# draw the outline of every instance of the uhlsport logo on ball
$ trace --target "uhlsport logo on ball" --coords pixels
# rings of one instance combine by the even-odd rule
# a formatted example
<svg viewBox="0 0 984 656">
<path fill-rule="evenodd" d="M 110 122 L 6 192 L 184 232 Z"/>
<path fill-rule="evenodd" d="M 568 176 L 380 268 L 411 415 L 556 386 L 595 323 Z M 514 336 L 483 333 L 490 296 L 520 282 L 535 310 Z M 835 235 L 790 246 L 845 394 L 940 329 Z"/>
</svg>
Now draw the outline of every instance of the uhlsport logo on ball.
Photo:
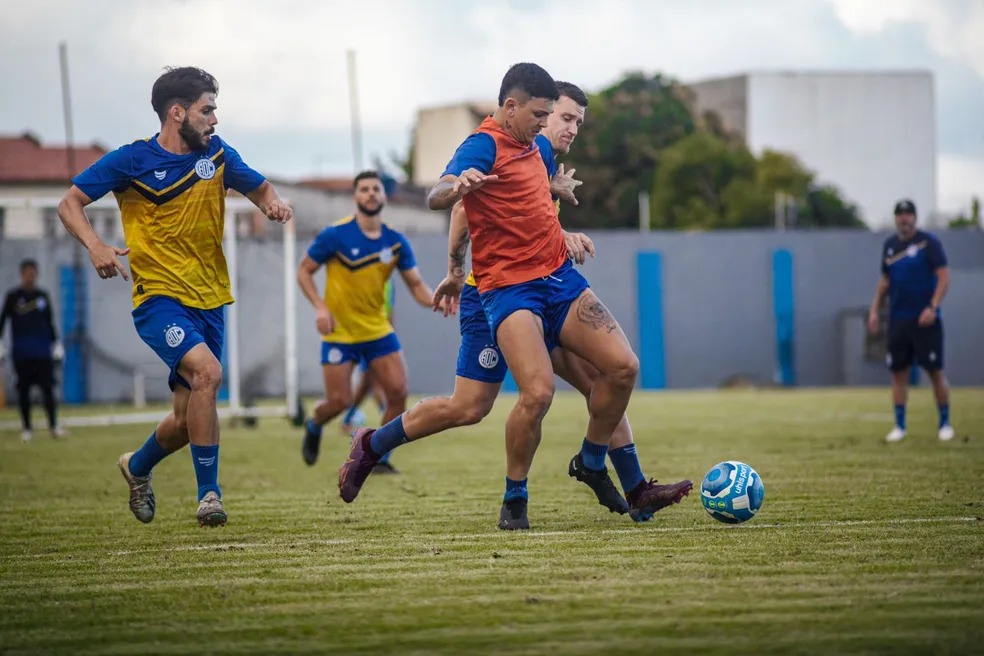
<svg viewBox="0 0 984 656">
<path fill-rule="evenodd" d="M 716 465 L 708 471 L 701 484 L 701 500 L 704 507 L 711 516 L 724 523 L 740 523 L 753 518 L 762 505 L 764 497 L 764 489 L 760 476 L 747 464 L 736 461 L 726 461 Z"/>
</svg>

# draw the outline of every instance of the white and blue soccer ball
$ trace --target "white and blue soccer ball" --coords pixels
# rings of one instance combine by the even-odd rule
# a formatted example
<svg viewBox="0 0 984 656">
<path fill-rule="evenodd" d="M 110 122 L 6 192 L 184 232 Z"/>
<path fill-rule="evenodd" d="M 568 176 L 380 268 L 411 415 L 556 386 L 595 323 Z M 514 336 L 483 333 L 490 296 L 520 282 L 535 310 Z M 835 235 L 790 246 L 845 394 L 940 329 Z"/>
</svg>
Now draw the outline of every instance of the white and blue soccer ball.
<svg viewBox="0 0 984 656">
<path fill-rule="evenodd" d="M 746 521 L 754 517 L 762 505 L 764 497 L 764 488 L 760 477 L 757 472 L 748 465 L 737 461 L 725 461 L 716 465 L 707 472 L 701 484 L 701 501 L 706 511 L 718 521 L 734 524 Z"/>
</svg>

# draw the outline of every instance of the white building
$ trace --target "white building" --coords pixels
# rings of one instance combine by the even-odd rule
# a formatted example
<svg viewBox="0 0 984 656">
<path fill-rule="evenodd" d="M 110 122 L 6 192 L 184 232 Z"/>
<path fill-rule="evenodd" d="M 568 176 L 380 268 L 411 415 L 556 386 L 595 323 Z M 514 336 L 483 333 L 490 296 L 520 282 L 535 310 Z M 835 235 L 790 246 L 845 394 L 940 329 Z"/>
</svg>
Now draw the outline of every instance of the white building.
<svg viewBox="0 0 984 656">
<path fill-rule="evenodd" d="M 758 156 L 765 148 L 793 153 L 808 168 L 816 173 L 818 183 L 836 185 L 847 199 L 857 204 L 866 223 L 874 229 L 892 226 L 892 209 L 897 198 L 912 198 L 927 225 L 937 208 L 937 157 L 934 84 L 932 74 L 926 71 L 897 72 L 757 72 L 697 82 L 689 85 L 695 93 L 698 114 L 710 110 L 719 114 L 726 128 L 743 136 L 749 148 Z"/>
<path fill-rule="evenodd" d="M 493 101 L 464 103 L 421 109 L 418 115 L 413 141 L 412 164 L 413 172 L 412 183 L 417 186 L 426 188 L 436 184 L 458 146 L 475 130 L 485 117 L 493 113 L 497 107 L 497 103 Z"/>
</svg>

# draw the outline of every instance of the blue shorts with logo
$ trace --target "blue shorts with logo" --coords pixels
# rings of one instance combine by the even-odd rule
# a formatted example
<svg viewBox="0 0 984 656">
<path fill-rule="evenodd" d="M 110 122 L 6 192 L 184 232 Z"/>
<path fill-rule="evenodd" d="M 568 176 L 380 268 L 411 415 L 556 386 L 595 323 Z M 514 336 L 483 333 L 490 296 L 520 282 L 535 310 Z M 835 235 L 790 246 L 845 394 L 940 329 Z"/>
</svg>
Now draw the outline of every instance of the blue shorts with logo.
<svg viewBox="0 0 984 656">
<path fill-rule="evenodd" d="M 190 389 L 190 385 L 177 371 L 181 359 L 196 345 L 204 343 L 217 359 L 221 360 L 224 341 L 224 306 L 206 310 L 189 307 L 170 297 L 156 296 L 150 298 L 131 312 L 138 335 L 169 367 L 169 385 L 172 390 L 179 384 Z"/>
<path fill-rule="evenodd" d="M 461 336 L 456 372 L 456 376 L 482 382 L 498 384 L 504 381 L 507 370 L 505 359 L 492 338 L 487 319 L 479 297 L 477 286 L 465 285 L 460 298 L 459 313 L 459 321 Z"/>
<path fill-rule="evenodd" d="M 480 295 L 481 302 L 488 320 L 491 335 L 495 335 L 499 326 L 509 316 L 517 311 L 528 310 L 541 319 L 544 332 L 544 340 L 549 350 L 560 344 L 559 336 L 572 302 L 578 298 L 589 286 L 588 282 L 574 267 L 572 261 L 568 260 L 548 276 L 522 283 L 488 291 Z"/>
<path fill-rule="evenodd" d="M 322 342 L 321 351 L 321 365 L 336 365 L 351 362 L 358 364 L 364 361 L 367 365 L 373 360 L 400 351 L 402 347 L 395 332 L 378 339 L 364 342 L 352 343 L 343 343 L 327 341 Z"/>
</svg>

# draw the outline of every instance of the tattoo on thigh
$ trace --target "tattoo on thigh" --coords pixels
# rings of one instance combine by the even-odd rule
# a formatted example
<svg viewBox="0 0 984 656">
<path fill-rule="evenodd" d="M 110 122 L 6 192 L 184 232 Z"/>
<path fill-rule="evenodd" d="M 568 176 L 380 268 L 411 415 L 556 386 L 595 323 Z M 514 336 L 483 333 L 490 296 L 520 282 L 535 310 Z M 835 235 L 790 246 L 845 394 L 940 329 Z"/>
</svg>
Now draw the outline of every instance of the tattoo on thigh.
<svg viewBox="0 0 984 656">
<path fill-rule="evenodd" d="M 611 313 L 597 297 L 592 295 L 588 295 L 579 300 L 576 315 L 579 321 L 595 329 L 604 329 L 608 333 L 612 333 L 618 327 L 617 323 Z"/>
</svg>

